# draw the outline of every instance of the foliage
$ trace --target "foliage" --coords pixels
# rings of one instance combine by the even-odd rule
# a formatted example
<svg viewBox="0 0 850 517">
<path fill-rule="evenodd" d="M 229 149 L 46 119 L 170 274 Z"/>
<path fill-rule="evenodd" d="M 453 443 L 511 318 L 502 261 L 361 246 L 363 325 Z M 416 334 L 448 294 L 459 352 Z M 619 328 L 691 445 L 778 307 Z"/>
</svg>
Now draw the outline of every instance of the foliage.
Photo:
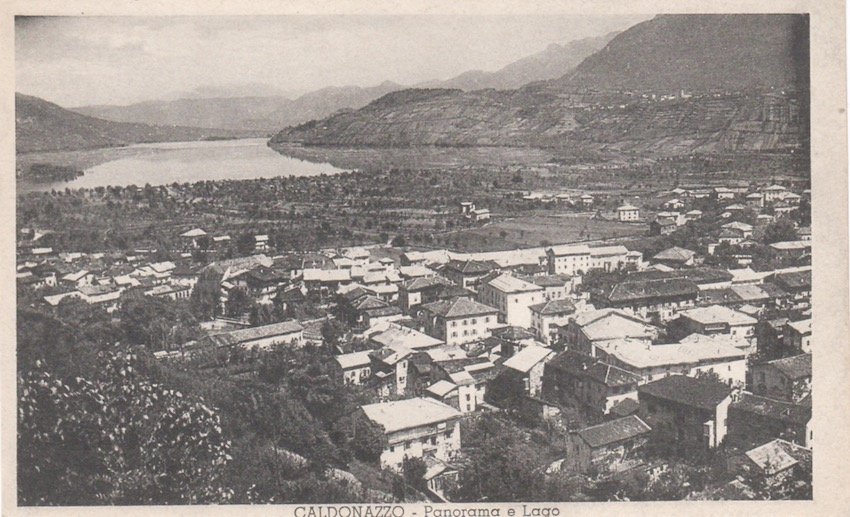
<svg viewBox="0 0 850 517">
<path fill-rule="evenodd" d="M 763 234 L 763 241 L 767 244 L 771 244 L 777 242 L 797 240 L 796 228 L 791 220 L 783 218 L 781 218 L 776 221 L 771 223 L 765 227 Z"/>
<path fill-rule="evenodd" d="M 58 504 L 153 504 L 219 503 L 228 501 L 232 495 L 221 483 L 221 471 L 230 459 L 229 442 L 223 435 L 218 415 L 200 400 L 151 382 L 138 370 L 139 361 L 132 353 L 108 352 L 99 356 L 98 375 L 90 380 L 79 377 L 69 381 L 62 380 L 51 373 L 44 362 L 38 361 L 33 369 L 18 379 L 18 491 L 19 503 L 25 505 Z"/>
</svg>

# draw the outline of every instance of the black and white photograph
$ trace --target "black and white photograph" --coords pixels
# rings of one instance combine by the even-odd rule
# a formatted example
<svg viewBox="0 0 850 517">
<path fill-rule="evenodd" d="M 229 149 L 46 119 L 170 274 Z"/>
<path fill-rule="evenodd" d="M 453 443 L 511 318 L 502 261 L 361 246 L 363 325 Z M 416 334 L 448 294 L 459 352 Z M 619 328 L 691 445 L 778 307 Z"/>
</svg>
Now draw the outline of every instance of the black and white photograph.
<svg viewBox="0 0 850 517">
<path fill-rule="evenodd" d="M 8 292 L 9 393 L 15 392 L 10 455 L 13 506 L 296 505 L 296 517 L 356 517 L 363 508 L 419 508 L 419 517 L 460 516 L 449 509 L 473 503 L 551 503 L 569 516 L 568 503 L 675 501 L 813 501 L 813 473 L 815 440 L 827 440 L 813 424 L 814 395 L 846 413 L 845 387 L 821 383 L 813 394 L 813 357 L 848 345 L 844 320 L 830 325 L 811 301 L 820 248 L 846 248 L 846 235 L 830 235 L 828 218 L 814 217 L 812 189 L 846 189 L 846 157 L 827 172 L 814 165 L 813 44 L 817 25 L 806 11 L 724 13 L 605 10 L 499 13 L 157 14 L 14 14 L 14 223 L 15 294 Z M 835 307 L 847 307 L 846 255 L 831 273 Z"/>
</svg>

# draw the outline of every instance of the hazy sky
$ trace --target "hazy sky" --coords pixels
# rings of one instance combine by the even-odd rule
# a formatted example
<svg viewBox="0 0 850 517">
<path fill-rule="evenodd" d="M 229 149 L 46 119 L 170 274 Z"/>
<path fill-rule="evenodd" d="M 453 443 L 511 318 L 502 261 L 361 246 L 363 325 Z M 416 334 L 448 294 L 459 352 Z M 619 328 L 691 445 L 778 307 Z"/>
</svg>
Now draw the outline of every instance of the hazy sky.
<svg viewBox="0 0 850 517">
<path fill-rule="evenodd" d="M 471 69 L 494 70 L 524 56 L 541 51 L 549 45 L 625 29 L 649 16 L 474 16 L 412 15 L 408 16 L 143 17 L 49 17 L 16 19 L 16 90 L 44 98 L 67 107 L 91 104 L 124 104 L 146 100 L 168 98 L 201 88 L 218 87 L 270 94 L 260 84 L 287 93 L 304 92 L 328 86 L 370 86 L 389 80 L 407 85 L 433 79 L 445 79 Z"/>
</svg>

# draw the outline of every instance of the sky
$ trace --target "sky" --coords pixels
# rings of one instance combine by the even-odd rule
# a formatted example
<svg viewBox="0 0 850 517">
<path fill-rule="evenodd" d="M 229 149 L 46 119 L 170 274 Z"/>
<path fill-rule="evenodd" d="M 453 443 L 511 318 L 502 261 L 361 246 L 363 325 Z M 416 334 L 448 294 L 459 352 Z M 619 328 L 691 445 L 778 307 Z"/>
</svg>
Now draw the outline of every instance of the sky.
<svg viewBox="0 0 850 517">
<path fill-rule="evenodd" d="M 540 51 L 551 45 L 626 29 L 650 16 L 583 16 L 550 14 L 545 16 L 377 15 L 300 16 L 138 17 L 17 17 L 15 24 L 16 91 L 38 96 L 69 108 L 93 104 L 128 104 L 141 101 L 221 94 L 281 94 L 291 96 L 330 86 L 372 86 L 388 80 L 405 85 L 436 79 L 446 79 L 469 70 L 494 71 L 511 62 Z"/>
</svg>

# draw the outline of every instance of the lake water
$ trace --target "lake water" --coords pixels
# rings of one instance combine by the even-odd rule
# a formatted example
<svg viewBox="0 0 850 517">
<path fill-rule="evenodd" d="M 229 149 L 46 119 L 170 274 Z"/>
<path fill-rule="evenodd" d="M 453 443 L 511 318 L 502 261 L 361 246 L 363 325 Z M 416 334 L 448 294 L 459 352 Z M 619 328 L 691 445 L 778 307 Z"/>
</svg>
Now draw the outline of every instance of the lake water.
<svg viewBox="0 0 850 517">
<path fill-rule="evenodd" d="M 283 155 L 269 148 L 265 139 L 241 139 L 233 140 L 140 144 L 109 151 L 110 159 L 84 169 L 84 175 L 71 181 L 50 183 L 19 185 L 19 191 L 42 191 L 84 188 L 94 188 L 99 186 L 156 185 L 213 180 L 238 180 L 264 178 L 279 176 L 313 176 L 323 174 L 335 174 L 344 170 L 327 163 L 303 160 Z"/>
</svg>

